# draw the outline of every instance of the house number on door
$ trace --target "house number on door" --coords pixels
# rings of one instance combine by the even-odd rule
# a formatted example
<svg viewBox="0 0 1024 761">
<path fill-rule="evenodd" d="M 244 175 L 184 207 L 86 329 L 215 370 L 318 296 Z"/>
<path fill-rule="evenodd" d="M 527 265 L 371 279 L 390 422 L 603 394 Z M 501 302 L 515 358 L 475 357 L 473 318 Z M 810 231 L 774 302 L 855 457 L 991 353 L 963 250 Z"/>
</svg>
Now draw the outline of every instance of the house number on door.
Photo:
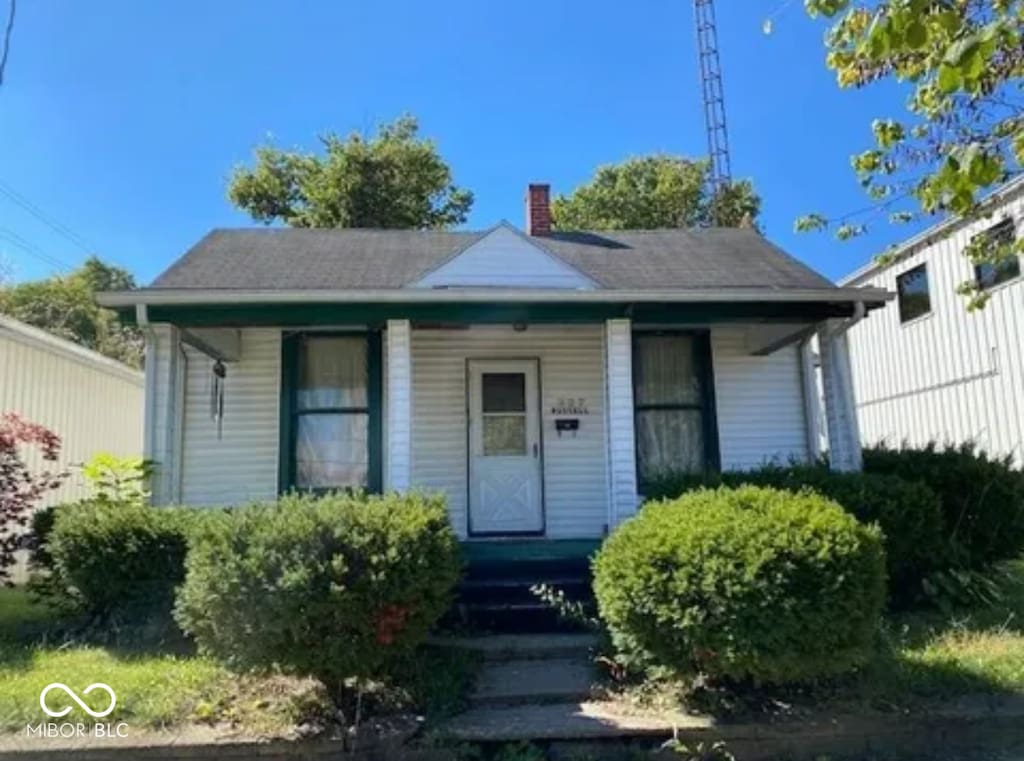
<svg viewBox="0 0 1024 761">
<path fill-rule="evenodd" d="M 577 398 L 558 398 L 551 409 L 551 414 L 556 415 L 585 415 L 589 414 L 585 398 L 581 397 Z"/>
</svg>

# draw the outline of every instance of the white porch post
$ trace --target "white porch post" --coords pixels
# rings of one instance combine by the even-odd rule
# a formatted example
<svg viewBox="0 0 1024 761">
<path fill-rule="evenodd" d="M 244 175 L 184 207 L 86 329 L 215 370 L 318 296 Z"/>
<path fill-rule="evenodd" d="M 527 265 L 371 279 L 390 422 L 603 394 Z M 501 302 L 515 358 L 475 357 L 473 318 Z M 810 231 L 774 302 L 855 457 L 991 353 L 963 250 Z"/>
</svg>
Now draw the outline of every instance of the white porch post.
<svg viewBox="0 0 1024 761">
<path fill-rule="evenodd" d="M 862 454 L 859 429 L 857 418 L 847 338 L 844 330 L 826 325 L 818 334 L 821 371 L 825 404 L 825 415 L 828 433 L 830 468 L 836 471 L 858 471 L 862 469 Z"/>
<path fill-rule="evenodd" d="M 387 464 L 384 487 L 388 491 L 407 491 L 411 485 L 412 381 L 411 339 L 410 320 L 387 320 L 386 348 L 387 356 L 386 362 L 387 414 L 386 437 Z"/>
<path fill-rule="evenodd" d="M 171 324 L 153 324 L 146 327 L 145 363 L 144 457 L 154 462 L 154 472 L 151 482 L 151 503 L 158 506 L 172 504 L 180 498 L 178 491 L 178 447 L 182 400 L 180 396 L 180 331 Z"/>
<path fill-rule="evenodd" d="M 608 419 L 608 457 L 610 497 L 610 530 L 635 513 L 638 501 L 633 396 L 631 319 L 611 319 L 606 322 L 605 348 Z"/>
</svg>

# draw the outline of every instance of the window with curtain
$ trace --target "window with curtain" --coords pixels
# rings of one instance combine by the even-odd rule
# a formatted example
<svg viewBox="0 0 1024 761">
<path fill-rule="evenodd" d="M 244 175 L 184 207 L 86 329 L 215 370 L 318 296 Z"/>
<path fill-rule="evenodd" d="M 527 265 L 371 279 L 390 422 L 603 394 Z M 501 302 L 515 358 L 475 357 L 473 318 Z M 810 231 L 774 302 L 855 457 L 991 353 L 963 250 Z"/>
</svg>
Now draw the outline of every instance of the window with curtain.
<svg viewBox="0 0 1024 761">
<path fill-rule="evenodd" d="M 638 475 L 641 485 L 647 483 L 668 471 L 699 473 L 705 469 L 709 460 L 705 435 L 706 394 L 703 363 L 698 337 L 692 334 L 652 334 L 637 333 L 633 335 L 634 357 L 634 401 Z"/>
<path fill-rule="evenodd" d="M 300 489 L 368 488 L 369 484 L 369 439 L 370 405 L 368 389 L 368 344 L 366 336 L 324 336 L 309 335 L 301 337 L 297 349 L 293 415 L 294 457 L 294 485 Z"/>
</svg>

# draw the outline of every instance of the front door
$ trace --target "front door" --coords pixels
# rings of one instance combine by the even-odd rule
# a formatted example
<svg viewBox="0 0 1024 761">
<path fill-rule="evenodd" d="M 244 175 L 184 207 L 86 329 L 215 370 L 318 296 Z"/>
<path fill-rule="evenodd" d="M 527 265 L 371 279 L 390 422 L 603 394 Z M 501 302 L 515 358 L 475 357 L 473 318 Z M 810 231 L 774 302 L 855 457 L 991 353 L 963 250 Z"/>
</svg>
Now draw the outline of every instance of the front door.
<svg viewBox="0 0 1024 761">
<path fill-rule="evenodd" d="M 468 365 L 469 447 L 469 531 L 471 535 L 542 533 L 544 529 L 538 378 L 539 359 L 516 360 L 470 360 Z"/>
</svg>

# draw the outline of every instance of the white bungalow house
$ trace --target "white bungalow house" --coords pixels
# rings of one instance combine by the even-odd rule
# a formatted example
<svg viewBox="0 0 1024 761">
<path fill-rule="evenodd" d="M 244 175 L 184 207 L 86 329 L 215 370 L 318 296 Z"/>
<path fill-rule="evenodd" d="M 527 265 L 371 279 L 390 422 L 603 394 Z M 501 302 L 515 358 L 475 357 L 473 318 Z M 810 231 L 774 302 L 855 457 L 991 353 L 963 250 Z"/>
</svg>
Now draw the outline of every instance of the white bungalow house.
<svg viewBox="0 0 1024 761">
<path fill-rule="evenodd" d="M 849 324 L 888 298 L 881 288 L 839 288 L 750 229 L 564 232 L 551 229 L 547 185 L 529 186 L 526 233 L 504 222 L 484 232 L 294 229 L 213 230 L 145 289 L 103 294 L 100 300 L 147 333 L 145 453 L 159 464 L 152 496 L 156 504 L 224 505 L 271 499 L 289 489 L 437 490 L 447 495 L 453 527 L 465 541 L 527 536 L 545 540 L 596 540 L 637 510 L 645 479 L 665 469 L 731 469 L 812 456 L 818 436 L 813 372 L 803 350 L 812 335 L 820 338 L 833 464 L 840 469 L 859 468 L 859 446 L 844 333 Z"/>
</svg>

